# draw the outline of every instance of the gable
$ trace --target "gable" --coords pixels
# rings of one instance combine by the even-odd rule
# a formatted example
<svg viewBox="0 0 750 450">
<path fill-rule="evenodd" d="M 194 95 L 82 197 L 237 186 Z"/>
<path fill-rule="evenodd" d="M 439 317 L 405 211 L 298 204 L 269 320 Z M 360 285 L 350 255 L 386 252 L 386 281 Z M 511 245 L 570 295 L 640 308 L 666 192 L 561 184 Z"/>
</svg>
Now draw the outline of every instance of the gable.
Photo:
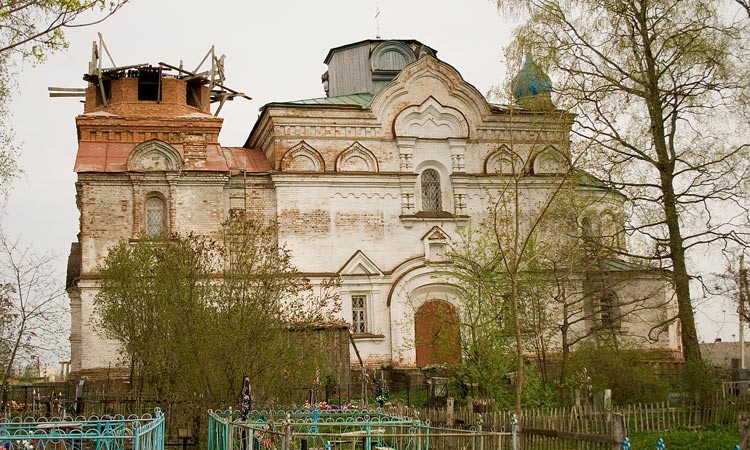
<svg viewBox="0 0 750 450">
<path fill-rule="evenodd" d="M 281 159 L 281 170 L 285 172 L 323 172 L 326 168 L 322 157 L 315 149 L 303 141 L 298 144 L 287 151 Z"/>
<path fill-rule="evenodd" d="M 424 106 L 420 113 L 424 119 L 426 111 L 433 115 L 421 126 L 428 124 L 429 120 L 433 121 L 430 125 L 440 128 L 440 133 L 458 133 L 457 129 L 450 129 L 450 116 L 460 118 L 454 126 L 460 129 L 465 126 L 467 130 L 461 130 L 462 137 L 471 138 L 476 136 L 475 126 L 483 121 L 483 118 L 490 114 L 490 107 L 486 100 L 476 88 L 464 80 L 453 67 L 429 54 L 426 54 L 402 70 L 398 76 L 374 96 L 370 106 L 373 112 L 381 121 L 385 129 L 392 129 L 397 136 L 399 131 L 409 132 L 408 128 L 404 131 L 403 122 L 415 125 L 413 120 L 404 120 L 420 106 Z M 407 113 L 397 125 L 395 117 L 403 112 Z M 428 105 L 432 105 L 435 109 L 428 111 Z M 396 126 L 402 127 L 396 131 Z M 450 112 L 446 117 L 445 112 Z"/>
<path fill-rule="evenodd" d="M 129 155 L 126 168 L 130 171 L 144 172 L 149 171 L 179 171 L 182 166 L 182 161 L 179 152 L 172 146 L 162 141 L 156 140 L 150 140 L 137 145 Z"/>
<path fill-rule="evenodd" d="M 355 276 L 359 275 L 370 276 L 382 276 L 383 272 L 379 269 L 377 265 L 372 262 L 361 250 L 357 250 L 343 266 L 339 269 L 337 273 L 342 276 Z"/>
</svg>

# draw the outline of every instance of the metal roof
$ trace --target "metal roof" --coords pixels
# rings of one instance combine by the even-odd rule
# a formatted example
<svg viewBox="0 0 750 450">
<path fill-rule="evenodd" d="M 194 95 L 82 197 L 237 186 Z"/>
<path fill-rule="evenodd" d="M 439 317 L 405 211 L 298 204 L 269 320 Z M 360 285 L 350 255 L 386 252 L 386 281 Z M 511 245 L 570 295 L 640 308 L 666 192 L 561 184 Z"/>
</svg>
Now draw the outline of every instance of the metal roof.
<svg viewBox="0 0 750 450">
<path fill-rule="evenodd" d="M 359 93 L 357 94 L 344 95 L 335 97 L 326 97 L 307 99 L 298 100 L 284 103 L 299 105 L 358 105 L 362 107 L 368 106 L 374 95 L 370 93 Z"/>
<path fill-rule="evenodd" d="M 221 147 L 217 144 L 207 144 L 205 160 L 201 160 L 199 165 L 191 163 L 184 163 L 181 170 L 202 172 L 213 171 L 224 172 L 232 170 L 239 170 L 249 173 L 258 173 L 272 170 L 272 164 L 267 159 L 262 150 L 237 147 Z M 127 164 L 129 156 L 137 144 L 133 142 L 100 142 L 82 141 L 79 145 L 74 171 L 78 173 L 95 172 L 124 173 L 128 171 Z M 184 159 L 184 144 L 173 144 L 173 146 Z"/>
</svg>

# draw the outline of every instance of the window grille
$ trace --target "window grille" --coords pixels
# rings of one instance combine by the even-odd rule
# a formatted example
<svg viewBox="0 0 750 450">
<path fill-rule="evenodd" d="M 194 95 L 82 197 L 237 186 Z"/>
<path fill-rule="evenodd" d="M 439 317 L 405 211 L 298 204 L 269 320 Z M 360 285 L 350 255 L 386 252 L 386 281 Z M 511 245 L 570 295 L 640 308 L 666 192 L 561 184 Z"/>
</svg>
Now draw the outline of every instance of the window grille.
<svg viewBox="0 0 750 450">
<path fill-rule="evenodd" d="M 612 327 L 616 326 L 616 296 L 610 292 L 605 294 L 600 298 L 599 305 L 599 314 L 600 324 L 605 327 Z"/>
<path fill-rule="evenodd" d="M 422 211 L 442 211 L 440 179 L 438 172 L 433 169 L 426 169 L 421 176 L 422 202 Z"/>
<path fill-rule="evenodd" d="M 146 206 L 146 235 L 150 237 L 158 236 L 162 234 L 164 229 L 164 203 L 162 199 L 158 197 L 152 196 L 147 199 Z"/>
<path fill-rule="evenodd" d="M 352 298 L 352 332 L 355 334 L 367 332 L 366 319 L 366 296 L 362 295 L 354 295 Z"/>
</svg>

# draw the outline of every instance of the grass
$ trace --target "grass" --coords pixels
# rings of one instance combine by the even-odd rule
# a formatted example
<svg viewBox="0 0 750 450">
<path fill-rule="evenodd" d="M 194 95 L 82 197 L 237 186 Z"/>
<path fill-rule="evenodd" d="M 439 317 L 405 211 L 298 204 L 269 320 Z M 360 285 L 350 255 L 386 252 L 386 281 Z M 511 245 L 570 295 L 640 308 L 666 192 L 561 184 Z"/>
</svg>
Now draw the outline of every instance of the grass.
<svg viewBox="0 0 750 450">
<path fill-rule="evenodd" d="M 735 446 L 739 443 L 739 433 L 736 427 L 709 426 L 700 430 L 684 429 L 665 432 L 642 432 L 632 433 L 630 437 L 631 445 L 632 450 L 648 450 L 655 449 L 657 441 L 659 437 L 663 438 L 666 446 L 666 450 L 733 450 Z"/>
</svg>

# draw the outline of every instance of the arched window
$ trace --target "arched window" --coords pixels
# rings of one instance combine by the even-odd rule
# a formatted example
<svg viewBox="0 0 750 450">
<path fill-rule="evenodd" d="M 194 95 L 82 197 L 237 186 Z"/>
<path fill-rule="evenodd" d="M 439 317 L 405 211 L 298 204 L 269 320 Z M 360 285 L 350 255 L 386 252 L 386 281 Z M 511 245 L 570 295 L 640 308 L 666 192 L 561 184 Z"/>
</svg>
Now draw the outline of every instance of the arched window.
<svg viewBox="0 0 750 450">
<path fill-rule="evenodd" d="M 433 169 L 427 169 L 422 172 L 421 177 L 422 203 L 422 211 L 432 211 L 437 212 L 442 211 L 442 205 L 440 179 L 439 173 Z"/>
<path fill-rule="evenodd" d="M 598 218 L 593 215 L 587 215 L 581 219 L 582 236 L 586 241 L 591 242 L 597 242 L 600 237 L 600 232 L 599 227 Z"/>
<path fill-rule="evenodd" d="M 617 301 L 616 295 L 612 292 L 606 292 L 599 298 L 598 317 L 600 325 L 605 328 L 615 328 L 618 326 Z"/>
<path fill-rule="evenodd" d="M 160 198 L 156 196 L 150 196 L 146 202 L 146 235 L 150 237 L 161 236 L 164 232 L 165 227 L 164 225 L 165 214 L 164 201 Z"/>
</svg>

